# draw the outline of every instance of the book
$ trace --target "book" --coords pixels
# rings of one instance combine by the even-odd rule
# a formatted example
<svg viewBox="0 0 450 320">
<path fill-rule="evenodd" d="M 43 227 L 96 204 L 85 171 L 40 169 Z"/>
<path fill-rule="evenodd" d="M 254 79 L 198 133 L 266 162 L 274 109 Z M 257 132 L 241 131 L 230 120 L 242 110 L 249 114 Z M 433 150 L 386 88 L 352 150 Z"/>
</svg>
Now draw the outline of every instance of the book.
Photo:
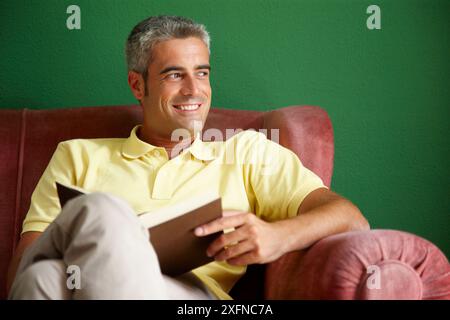
<svg viewBox="0 0 450 320">
<path fill-rule="evenodd" d="M 151 211 L 139 214 L 138 217 L 143 225 L 149 229 L 150 236 L 150 240 L 157 255 L 162 273 L 174 277 L 213 261 L 214 259 L 206 255 L 206 250 L 212 241 L 222 233 L 222 231 L 206 236 L 199 237 L 194 234 L 195 228 L 218 218 L 222 217 L 222 213 L 221 198 L 216 194 L 207 192 L 202 195 L 193 197 L 175 204 Z M 62 209 L 69 200 L 89 192 L 75 186 L 69 186 L 56 182 L 56 189 Z"/>
</svg>

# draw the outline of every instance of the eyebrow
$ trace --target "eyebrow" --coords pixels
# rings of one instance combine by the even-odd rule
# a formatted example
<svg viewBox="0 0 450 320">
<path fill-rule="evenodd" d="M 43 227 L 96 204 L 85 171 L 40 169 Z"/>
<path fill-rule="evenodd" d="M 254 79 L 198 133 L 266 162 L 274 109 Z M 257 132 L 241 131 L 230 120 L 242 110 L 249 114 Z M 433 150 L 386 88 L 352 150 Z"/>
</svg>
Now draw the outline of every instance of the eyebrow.
<svg viewBox="0 0 450 320">
<path fill-rule="evenodd" d="M 164 68 L 159 74 L 161 75 L 167 73 L 171 71 L 184 71 L 185 69 L 184 67 L 178 66 L 171 66 Z M 205 64 L 203 65 L 199 65 L 195 66 L 194 70 L 205 69 L 211 70 L 211 66 L 209 64 Z"/>
</svg>

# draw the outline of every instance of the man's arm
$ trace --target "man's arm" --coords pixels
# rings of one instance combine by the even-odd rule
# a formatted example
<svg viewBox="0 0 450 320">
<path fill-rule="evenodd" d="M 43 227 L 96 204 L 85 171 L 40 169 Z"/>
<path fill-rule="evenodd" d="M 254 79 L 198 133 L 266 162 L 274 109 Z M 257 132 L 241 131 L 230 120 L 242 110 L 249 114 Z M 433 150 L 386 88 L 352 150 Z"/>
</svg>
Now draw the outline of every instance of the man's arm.
<svg viewBox="0 0 450 320">
<path fill-rule="evenodd" d="M 235 228 L 234 231 L 221 235 L 208 247 L 207 254 L 215 257 L 216 260 L 226 260 L 229 264 L 240 265 L 259 263 L 267 263 L 275 260 L 290 251 L 305 249 L 321 239 L 334 234 L 355 230 L 369 230 L 369 224 L 356 206 L 348 200 L 325 188 L 319 188 L 308 195 L 301 204 L 296 217 L 270 223 L 258 218 L 253 213 L 233 212 L 224 212 L 225 216 L 199 228 L 195 231 L 198 236 L 203 236 L 229 228 Z"/>
<path fill-rule="evenodd" d="M 19 265 L 24 252 L 42 233 L 40 232 L 26 232 L 22 234 L 9 266 L 6 285 L 7 285 L 7 292 L 9 293 L 17 271 Z"/>
<path fill-rule="evenodd" d="M 288 243 L 287 252 L 297 250 L 305 249 L 321 239 L 331 235 L 349 231 L 364 230 L 369 230 L 370 226 L 358 208 L 352 202 L 325 188 L 319 188 L 311 193 L 304 199 L 299 208 L 297 216 L 291 219 L 279 221 L 283 226 L 287 235 L 286 239 Z"/>
</svg>

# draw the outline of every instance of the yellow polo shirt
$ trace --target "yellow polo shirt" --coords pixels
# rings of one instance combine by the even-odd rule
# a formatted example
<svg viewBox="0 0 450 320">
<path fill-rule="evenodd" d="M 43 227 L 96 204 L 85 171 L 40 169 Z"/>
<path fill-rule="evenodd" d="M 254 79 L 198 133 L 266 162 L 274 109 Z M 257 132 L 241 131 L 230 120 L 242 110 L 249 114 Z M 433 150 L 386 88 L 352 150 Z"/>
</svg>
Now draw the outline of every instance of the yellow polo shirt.
<svg viewBox="0 0 450 320">
<path fill-rule="evenodd" d="M 255 213 L 259 217 L 267 221 L 272 221 L 295 217 L 302 201 L 311 191 L 325 186 L 320 178 L 305 167 L 293 152 L 266 138 L 264 134 L 253 131 L 244 131 L 223 142 L 204 142 L 199 138 L 195 139 L 191 146 L 170 161 L 165 149 L 151 145 L 139 139 L 137 133 L 140 126 L 136 126 L 128 138 L 90 139 L 78 139 L 60 142 L 32 195 L 30 208 L 24 221 L 22 233 L 30 231 L 43 232 L 50 223 L 54 220 L 61 210 L 55 187 L 55 181 L 80 187 L 88 191 L 107 192 L 127 200 L 136 213 L 148 212 L 177 202 L 195 195 L 199 195 L 205 190 L 216 191 L 222 198 L 222 206 L 224 210 L 238 210 Z M 193 271 L 220 299 L 230 299 L 228 293 L 236 282 L 245 272 L 246 266 L 232 266 L 224 262 L 212 262 Z"/>
</svg>

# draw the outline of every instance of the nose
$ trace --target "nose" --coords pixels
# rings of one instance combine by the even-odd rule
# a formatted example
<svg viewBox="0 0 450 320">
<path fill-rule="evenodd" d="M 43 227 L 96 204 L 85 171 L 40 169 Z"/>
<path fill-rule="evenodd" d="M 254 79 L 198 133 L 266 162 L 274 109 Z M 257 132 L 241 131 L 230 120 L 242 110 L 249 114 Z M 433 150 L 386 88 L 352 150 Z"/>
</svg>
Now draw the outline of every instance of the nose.
<svg viewBox="0 0 450 320">
<path fill-rule="evenodd" d="M 194 96 L 198 94 L 199 92 L 199 86 L 196 79 L 191 76 L 186 76 L 183 80 L 181 91 L 182 94 L 188 96 Z"/>
</svg>

